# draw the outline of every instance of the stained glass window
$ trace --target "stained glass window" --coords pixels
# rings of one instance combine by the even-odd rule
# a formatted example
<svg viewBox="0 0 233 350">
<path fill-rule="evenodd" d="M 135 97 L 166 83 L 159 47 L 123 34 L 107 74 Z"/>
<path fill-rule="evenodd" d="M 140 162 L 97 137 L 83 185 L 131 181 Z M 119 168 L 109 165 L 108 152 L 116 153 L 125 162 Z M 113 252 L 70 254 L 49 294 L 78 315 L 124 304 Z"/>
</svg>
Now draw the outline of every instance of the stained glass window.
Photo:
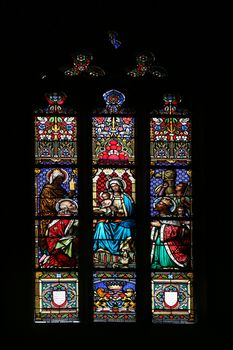
<svg viewBox="0 0 233 350">
<path fill-rule="evenodd" d="M 135 246 L 136 228 L 135 207 L 136 203 L 135 178 L 135 140 L 134 115 L 122 107 L 125 97 L 122 93 L 116 90 L 106 91 L 103 96 L 106 103 L 106 107 L 95 112 L 92 121 L 92 135 L 93 193 L 93 276 L 94 323 L 99 321 L 106 322 L 131 322 L 136 320 L 136 269 Z"/>
<path fill-rule="evenodd" d="M 192 187 L 191 146 L 191 116 L 189 111 L 180 107 L 181 97 L 170 94 L 164 95 L 162 108 L 152 112 L 150 118 L 150 156 L 151 160 L 150 179 L 150 206 L 151 228 L 151 277 L 152 299 L 152 320 L 156 323 L 189 323 L 194 321 L 193 276 L 193 234 Z"/>
<path fill-rule="evenodd" d="M 88 164 L 88 157 L 84 166 L 80 162 L 80 152 L 84 152 L 79 141 L 79 116 L 73 109 L 66 106 L 67 94 L 54 92 L 45 94 L 45 106 L 36 109 L 34 115 L 35 143 L 34 186 L 35 204 L 34 208 L 35 266 L 34 276 L 35 284 L 35 306 L 34 323 L 80 323 L 79 306 L 84 305 L 91 297 L 91 321 L 97 323 L 136 323 L 142 316 L 142 296 L 146 297 L 150 304 L 150 319 L 154 324 L 161 323 L 194 323 L 196 319 L 193 285 L 195 279 L 193 257 L 194 215 L 192 185 L 192 122 L 191 113 L 183 107 L 180 96 L 165 93 L 161 108 L 153 110 L 147 120 L 147 135 L 140 135 L 139 125 L 143 124 L 143 119 L 138 120 L 135 111 L 124 107 L 125 95 L 120 91 L 113 89 L 103 93 L 104 106 L 94 110 L 87 131 L 91 139 L 90 152 L 91 166 L 85 183 L 90 182 L 91 198 L 85 197 L 90 216 L 84 220 L 79 214 L 83 204 L 85 188 L 81 202 L 83 179 L 79 174 Z M 83 287 L 82 273 L 85 263 L 89 266 L 85 272 L 91 280 L 89 287 Z M 148 157 L 138 159 L 139 140 L 148 140 L 147 146 L 142 144 L 141 156 L 147 149 Z M 146 293 L 142 291 L 143 285 L 142 271 L 147 271 L 149 277 L 145 283 Z M 148 266 L 142 269 L 143 256 L 147 241 L 149 246 L 145 251 Z M 148 186 L 147 196 L 140 195 L 144 185 Z M 139 167 L 148 161 L 144 168 L 148 173 L 144 175 Z M 139 215 L 145 212 L 145 206 L 149 212 L 145 218 Z M 142 252 L 138 250 L 139 241 L 143 244 Z M 85 245 L 80 249 L 80 237 L 84 237 L 81 241 Z M 141 184 L 137 181 L 140 192 L 136 186 L 136 179 L 141 179 Z M 85 233 L 81 236 L 80 225 Z M 145 203 L 137 198 L 146 198 Z M 85 295 L 85 289 L 89 295 Z"/>
<path fill-rule="evenodd" d="M 79 226 L 78 203 L 78 176 L 77 153 L 77 115 L 73 110 L 65 107 L 66 94 L 53 92 L 45 95 L 47 105 L 36 110 L 34 114 L 35 122 L 35 322 L 57 323 L 62 322 L 79 322 L 78 275 Z"/>
</svg>

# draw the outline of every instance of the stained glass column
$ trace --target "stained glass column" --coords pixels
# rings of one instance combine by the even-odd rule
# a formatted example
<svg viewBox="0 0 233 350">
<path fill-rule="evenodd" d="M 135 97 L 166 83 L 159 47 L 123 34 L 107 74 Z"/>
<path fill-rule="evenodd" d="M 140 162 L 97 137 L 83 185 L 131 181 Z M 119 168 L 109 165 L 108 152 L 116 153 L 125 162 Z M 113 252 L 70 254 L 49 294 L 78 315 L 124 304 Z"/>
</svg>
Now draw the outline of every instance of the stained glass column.
<svg viewBox="0 0 233 350">
<path fill-rule="evenodd" d="M 193 235 L 192 188 L 191 145 L 191 116 L 189 111 L 180 107 L 181 98 L 167 93 L 163 98 L 163 107 L 152 112 L 150 118 L 150 152 L 151 158 L 150 181 L 151 251 L 151 277 L 152 299 L 152 322 L 157 323 L 191 323 L 195 322 L 193 291 L 193 256 L 192 243 Z"/>
<path fill-rule="evenodd" d="M 35 308 L 34 319 L 36 323 L 56 323 L 79 322 L 78 275 L 79 224 L 78 207 L 78 176 L 77 153 L 77 119 L 76 112 L 64 106 L 67 94 L 54 92 L 45 95 L 48 104 L 36 110 L 34 114 L 35 126 Z"/>
<path fill-rule="evenodd" d="M 136 192 L 135 185 L 135 119 L 132 112 L 121 107 L 126 97 L 118 90 L 110 90 L 103 94 L 106 104 L 105 108 L 95 111 L 92 121 L 92 153 L 93 175 L 93 291 L 93 322 L 134 322 L 136 318 L 136 270 L 135 247 L 136 224 L 135 215 Z"/>
</svg>

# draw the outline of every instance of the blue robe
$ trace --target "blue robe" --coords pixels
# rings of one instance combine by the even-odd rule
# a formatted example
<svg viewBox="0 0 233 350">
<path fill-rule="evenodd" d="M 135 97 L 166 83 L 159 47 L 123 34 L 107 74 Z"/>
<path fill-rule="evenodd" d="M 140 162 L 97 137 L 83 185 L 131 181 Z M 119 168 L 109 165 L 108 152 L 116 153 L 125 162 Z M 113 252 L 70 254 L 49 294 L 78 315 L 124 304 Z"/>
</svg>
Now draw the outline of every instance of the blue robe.
<svg viewBox="0 0 233 350">
<path fill-rule="evenodd" d="M 131 233 L 132 229 L 135 225 L 135 220 L 133 219 L 120 220 L 122 221 L 117 220 L 117 222 L 104 222 L 102 221 L 97 223 L 96 228 L 94 234 L 94 245 L 93 249 L 95 253 L 98 249 L 103 249 L 109 251 L 111 254 L 118 255 L 120 254 L 120 246 L 127 238 L 131 237 Z M 134 215 L 134 204 L 131 199 L 128 195 L 124 193 L 123 198 L 125 206 L 127 212 L 127 216 L 131 216 Z"/>
</svg>

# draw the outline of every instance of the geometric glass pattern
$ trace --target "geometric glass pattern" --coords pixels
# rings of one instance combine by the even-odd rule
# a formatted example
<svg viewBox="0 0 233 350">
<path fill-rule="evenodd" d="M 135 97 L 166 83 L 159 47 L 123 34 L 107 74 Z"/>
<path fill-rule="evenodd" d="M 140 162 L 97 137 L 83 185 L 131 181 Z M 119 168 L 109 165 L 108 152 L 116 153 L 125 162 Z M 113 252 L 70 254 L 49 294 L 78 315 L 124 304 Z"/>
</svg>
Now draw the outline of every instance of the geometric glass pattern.
<svg viewBox="0 0 233 350">
<path fill-rule="evenodd" d="M 74 322 L 78 322 L 78 309 L 79 311 L 78 302 L 78 272 L 37 272 L 35 277 L 35 322 L 50 323 Z"/>
<path fill-rule="evenodd" d="M 152 300 L 152 312 L 153 322 L 158 323 L 189 323 L 194 321 L 193 298 L 193 274 L 189 272 L 190 273 L 171 272 L 163 272 L 159 273 L 152 273 L 151 276 Z"/>
</svg>

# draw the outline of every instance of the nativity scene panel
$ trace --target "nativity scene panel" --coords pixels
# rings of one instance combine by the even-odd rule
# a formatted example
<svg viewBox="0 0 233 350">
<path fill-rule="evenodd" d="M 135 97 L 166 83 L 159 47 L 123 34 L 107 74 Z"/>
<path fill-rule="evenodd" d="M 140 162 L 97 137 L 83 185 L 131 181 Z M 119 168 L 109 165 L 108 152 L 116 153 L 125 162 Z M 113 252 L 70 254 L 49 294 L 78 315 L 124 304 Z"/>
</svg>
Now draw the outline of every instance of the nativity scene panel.
<svg viewBox="0 0 233 350">
<path fill-rule="evenodd" d="M 94 266 L 100 268 L 106 268 L 110 267 L 121 268 L 136 267 L 135 262 L 135 240 L 136 230 L 135 207 L 135 180 L 131 170 L 119 168 L 121 169 L 99 168 L 101 169 L 94 169 L 93 188 L 93 198 L 94 204 L 93 209 L 93 213 L 96 218 L 93 222 L 93 240 Z"/>
</svg>

